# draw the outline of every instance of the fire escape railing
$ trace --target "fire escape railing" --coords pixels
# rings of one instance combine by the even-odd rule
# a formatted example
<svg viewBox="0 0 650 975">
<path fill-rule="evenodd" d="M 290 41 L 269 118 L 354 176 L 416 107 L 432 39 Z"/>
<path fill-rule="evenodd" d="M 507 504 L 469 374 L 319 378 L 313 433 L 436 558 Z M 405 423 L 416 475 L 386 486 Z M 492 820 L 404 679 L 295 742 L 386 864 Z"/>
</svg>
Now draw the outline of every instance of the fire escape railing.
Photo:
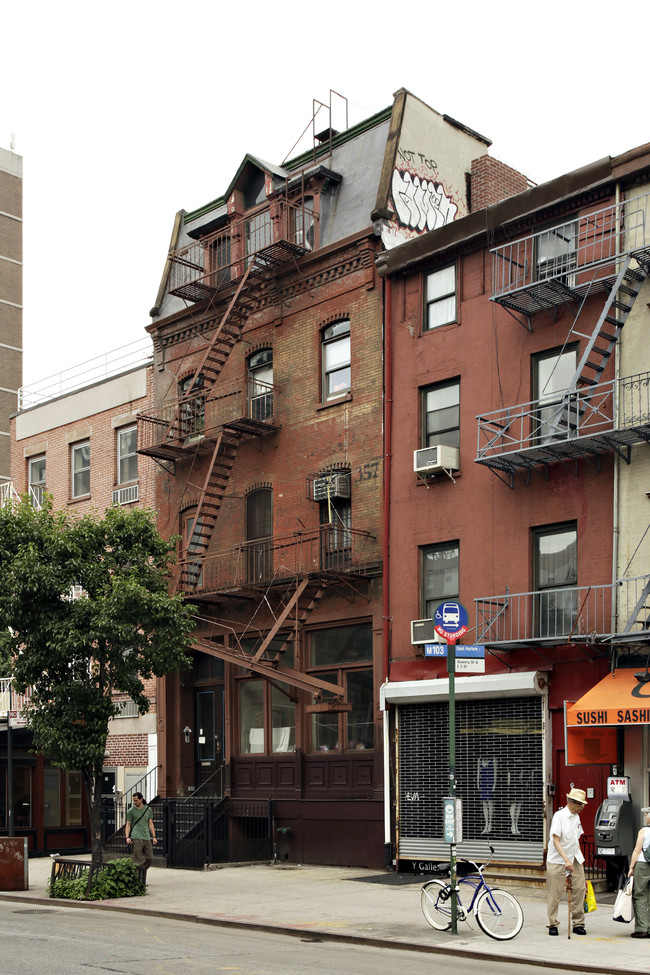
<svg viewBox="0 0 650 975">
<path fill-rule="evenodd" d="M 290 580 L 307 575 L 325 573 L 362 576 L 376 568 L 382 555 L 375 536 L 359 529 L 328 524 L 316 528 L 245 542 L 229 550 L 200 557 L 189 555 L 178 564 L 176 571 L 180 571 L 183 582 L 180 587 L 186 591 L 201 592 L 225 592 L 266 586 L 276 582 Z"/>
<path fill-rule="evenodd" d="M 576 441 L 581 438 L 598 437 L 620 431 L 648 431 L 645 437 L 639 434 L 640 439 L 650 438 L 650 371 L 632 376 L 606 382 L 591 387 L 578 389 L 564 395 L 560 394 L 555 402 L 531 401 L 482 414 L 477 417 L 478 425 L 477 462 L 484 462 L 492 457 L 548 446 L 550 450 L 563 442 Z"/>
<path fill-rule="evenodd" d="M 248 382 L 218 383 L 209 393 L 205 392 L 179 400 L 169 401 L 158 408 L 138 414 L 138 452 L 145 452 L 165 444 L 190 446 L 201 438 L 210 436 L 228 424 L 244 418 L 261 423 L 272 419 L 277 386 L 252 379 Z"/>
<path fill-rule="evenodd" d="M 557 644 L 563 642 L 601 643 L 614 641 L 618 635 L 628 640 L 640 639 L 647 641 L 650 637 L 650 575 L 620 578 L 613 584 L 592 586 L 552 588 L 520 593 L 508 593 L 475 599 L 476 617 L 476 642 L 504 646 L 526 642 Z"/>
<path fill-rule="evenodd" d="M 285 244 L 298 256 L 312 249 L 314 232 L 317 217 L 312 209 L 281 199 L 272 202 L 268 209 L 253 215 L 234 218 L 223 228 L 197 241 L 193 241 L 174 251 L 170 256 L 171 265 L 168 291 L 191 300 L 198 300 L 237 281 L 244 273 L 254 256 L 260 255 L 259 264 L 272 267 L 274 263 L 272 251 L 274 245 Z"/>
<path fill-rule="evenodd" d="M 649 244 L 646 232 L 647 195 L 574 217 L 563 223 L 493 249 L 492 292 L 491 299 L 524 313 L 530 313 L 551 305 L 560 303 L 569 296 L 584 295 L 596 286 L 609 282 L 618 273 L 618 262 L 623 254 L 647 251 Z"/>
<path fill-rule="evenodd" d="M 8 718 L 10 711 L 15 711 L 18 715 L 29 702 L 31 698 L 31 693 L 29 687 L 24 694 L 18 693 L 13 687 L 13 677 L 0 678 L 0 719 L 5 720 Z"/>
</svg>

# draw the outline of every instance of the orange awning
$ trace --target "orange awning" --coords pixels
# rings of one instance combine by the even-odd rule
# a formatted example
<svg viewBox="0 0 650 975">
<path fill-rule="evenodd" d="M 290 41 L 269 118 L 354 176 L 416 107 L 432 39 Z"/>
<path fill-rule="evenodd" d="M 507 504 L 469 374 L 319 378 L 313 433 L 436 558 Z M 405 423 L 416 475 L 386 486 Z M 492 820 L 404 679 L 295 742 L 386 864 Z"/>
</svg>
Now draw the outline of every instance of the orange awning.
<svg viewBox="0 0 650 975">
<path fill-rule="evenodd" d="M 641 682 L 636 679 L 634 669 L 620 669 L 609 674 L 593 687 L 578 701 L 567 709 L 567 726 L 583 728 L 597 726 L 624 726 L 650 724 L 650 682 Z"/>
</svg>

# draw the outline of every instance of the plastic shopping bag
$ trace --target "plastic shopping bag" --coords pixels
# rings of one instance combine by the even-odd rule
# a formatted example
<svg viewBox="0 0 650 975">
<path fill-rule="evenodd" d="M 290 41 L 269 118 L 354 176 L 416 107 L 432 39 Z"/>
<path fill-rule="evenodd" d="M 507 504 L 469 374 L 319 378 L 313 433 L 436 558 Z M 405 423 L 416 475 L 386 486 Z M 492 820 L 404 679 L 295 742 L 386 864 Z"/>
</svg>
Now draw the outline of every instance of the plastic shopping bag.
<svg viewBox="0 0 650 975">
<path fill-rule="evenodd" d="M 584 901 L 584 910 L 586 914 L 597 910 L 597 904 L 592 882 L 587 880 L 586 885 Z"/>
<path fill-rule="evenodd" d="M 632 922 L 634 915 L 632 894 L 633 890 L 633 878 L 629 877 L 623 887 L 619 890 L 614 907 L 613 914 L 613 920 L 625 923 Z"/>
</svg>

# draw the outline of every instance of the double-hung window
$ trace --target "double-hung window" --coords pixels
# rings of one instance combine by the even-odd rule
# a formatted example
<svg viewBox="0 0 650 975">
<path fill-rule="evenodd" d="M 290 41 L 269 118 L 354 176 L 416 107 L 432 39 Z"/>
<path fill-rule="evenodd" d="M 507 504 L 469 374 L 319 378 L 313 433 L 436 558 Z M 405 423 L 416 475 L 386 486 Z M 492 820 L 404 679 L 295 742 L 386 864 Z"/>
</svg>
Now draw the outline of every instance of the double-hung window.
<svg viewBox="0 0 650 975">
<path fill-rule="evenodd" d="M 455 379 L 423 388 L 421 392 L 422 446 L 427 447 L 439 444 L 460 448 L 460 381 Z"/>
<path fill-rule="evenodd" d="M 435 609 L 439 603 L 448 599 L 456 599 L 459 594 L 459 544 L 457 540 L 444 543 L 421 547 L 421 606 L 424 618 L 433 620 Z"/>
<path fill-rule="evenodd" d="M 73 498 L 81 497 L 90 494 L 90 441 L 85 442 L 73 445 L 71 449 L 71 493 Z"/>
<path fill-rule="evenodd" d="M 134 425 L 117 430 L 117 464 L 118 484 L 122 485 L 137 480 L 138 476 L 138 460 L 136 451 L 137 445 L 137 425 Z"/>
<path fill-rule="evenodd" d="M 568 637 L 574 627 L 577 613 L 577 526 L 575 521 L 563 524 L 534 529 L 534 562 L 536 635 L 541 638 Z"/>
<path fill-rule="evenodd" d="M 323 402 L 342 396 L 351 389 L 351 355 L 350 324 L 349 320 L 343 320 L 325 328 L 322 333 L 322 390 Z"/>
<path fill-rule="evenodd" d="M 40 456 L 29 459 L 28 482 L 30 496 L 33 506 L 38 507 L 42 502 L 43 493 L 46 487 L 46 458 L 44 454 Z"/>
<path fill-rule="evenodd" d="M 457 316 L 456 285 L 456 265 L 452 264 L 427 274 L 425 280 L 425 315 L 424 330 L 430 330 L 456 321 Z"/>
</svg>

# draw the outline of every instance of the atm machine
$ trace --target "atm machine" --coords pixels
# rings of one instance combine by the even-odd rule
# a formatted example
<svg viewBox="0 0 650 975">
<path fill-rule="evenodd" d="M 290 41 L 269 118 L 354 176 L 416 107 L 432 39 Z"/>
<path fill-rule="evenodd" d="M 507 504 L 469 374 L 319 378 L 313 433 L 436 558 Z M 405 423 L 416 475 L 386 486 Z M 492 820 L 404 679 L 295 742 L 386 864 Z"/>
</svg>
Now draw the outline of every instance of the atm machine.
<svg viewBox="0 0 650 975">
<path fill-rule="evenodd" d="M 633 807 L 629 797 L 629 778 L 625 785 L 619 785 L 625 777 L 618 777 L 613 788 L 608 779 L 608 795 L 598 808 L 595 819 L 595 856 L 605 859 L 607 866 L 607 877 L 609 889 L 615 889 L 618 885 L 618 879 L 621 873 L 627 872 L 631 855 L 635 845 L 637 830 L 634 823 Z M 620 791 L 616 795 L 616 787 Z"/>
</svg>

